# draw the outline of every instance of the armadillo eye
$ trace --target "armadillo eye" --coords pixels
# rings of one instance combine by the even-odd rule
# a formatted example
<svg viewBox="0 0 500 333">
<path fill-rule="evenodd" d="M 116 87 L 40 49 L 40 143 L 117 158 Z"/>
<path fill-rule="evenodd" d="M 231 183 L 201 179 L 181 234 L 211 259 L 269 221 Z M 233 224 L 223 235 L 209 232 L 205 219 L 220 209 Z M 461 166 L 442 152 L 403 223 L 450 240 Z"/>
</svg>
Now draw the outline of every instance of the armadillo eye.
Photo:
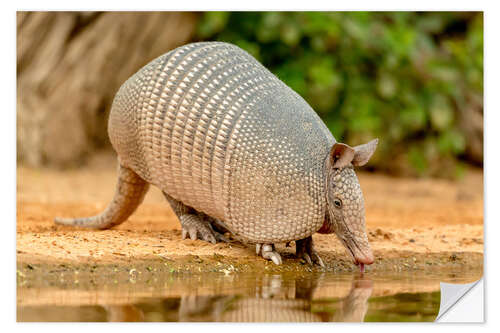
<svg viewBox="0 0 500 333">
<path fill-rule="evenodd" d="M 339 199 L 337 197 L 334 201 L 334 203 L 335 207 L 340 208 L 342 207 L 342 201 Z"/>
</svg>

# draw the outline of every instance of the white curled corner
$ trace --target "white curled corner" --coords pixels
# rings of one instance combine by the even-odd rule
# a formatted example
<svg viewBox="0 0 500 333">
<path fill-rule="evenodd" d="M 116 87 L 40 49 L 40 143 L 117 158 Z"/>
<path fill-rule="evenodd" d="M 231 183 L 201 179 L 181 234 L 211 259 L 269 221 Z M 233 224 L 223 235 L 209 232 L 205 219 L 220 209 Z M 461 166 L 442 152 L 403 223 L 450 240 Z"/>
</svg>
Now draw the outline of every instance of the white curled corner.
<svg viewBox="0 0 500 333">
<path fill-rule="evenodd" d="M 440 307 L 439 312 L 436 318 L 435 322 L 484 322 L 484 294 L 483 277 L 479 280 L 468 284 L 458 284 L 440 283 L 441 292 Z"/>
</svg>

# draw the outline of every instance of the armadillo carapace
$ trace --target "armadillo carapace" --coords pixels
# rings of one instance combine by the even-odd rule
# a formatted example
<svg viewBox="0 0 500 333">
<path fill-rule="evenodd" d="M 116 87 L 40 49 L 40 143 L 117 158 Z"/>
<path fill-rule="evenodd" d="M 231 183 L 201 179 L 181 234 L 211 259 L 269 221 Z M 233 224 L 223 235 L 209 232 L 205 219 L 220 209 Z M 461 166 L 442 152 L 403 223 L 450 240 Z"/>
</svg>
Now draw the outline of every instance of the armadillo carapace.
<svg viewBox="0 0 500 333">
<path fill-rule="evenodd" d="M 95 217 L 70 219 L 56 218 L 56 223 L 102 229 L 109 228 L 126 220 L 141 202 L 150 183 L 160 188 L 179 218 L 183 229 L 183 237 L 200 238 L 214 243 L 225 238 L 217 231 L 227 230 L 237 238 L 256 245 L 257 253 L 278 264 L 282 261 L 273 244 L 296 241 L 297 254 L 309 261 L 324 265 L 313 247 L 311 235 L 316 232 L 336 233 L 349 251 L 356 263 L 369 264 L 373 261 L 365 230 L 363 197 L 353 167 L 366 163 L 375 149 L 377 140 L 354 148 L 337 142 L 312 108 L 302 98 L 245 51 L 234 45 L 221 42 L 204 42 L 185 45 L 160 56 L 142 68 L 123 84 L 114 98 L 108 125 L 109 137 L 119 159 L 119 177 L 115 196 L 105 211 Z"/>
</svg>

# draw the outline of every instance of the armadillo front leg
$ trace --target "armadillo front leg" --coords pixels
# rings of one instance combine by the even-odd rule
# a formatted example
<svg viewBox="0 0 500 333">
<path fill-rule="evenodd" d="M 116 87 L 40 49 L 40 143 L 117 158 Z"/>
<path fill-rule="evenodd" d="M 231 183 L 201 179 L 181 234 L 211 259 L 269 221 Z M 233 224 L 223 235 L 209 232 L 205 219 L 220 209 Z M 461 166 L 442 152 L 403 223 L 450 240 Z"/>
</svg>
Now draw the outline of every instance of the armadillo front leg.
<svg viewBox="0 0 500 333">
<path fill-rule="evenodd" d="M 274 244 L 256 244 L 256 254 L 259 255 L 259 254 L 265 259 L 271 260 L 277 265 L 278 265 L 282 264 L 282 260 L 280 255 L 275 249 L 275 248 Z"/>
<path fill-rule="evenodd" d="M 228 241 L 226 238 L 212 228 L 211 222 L 211 218 L 203 214 L 175 199 L 163 191 L 165 197 L 179 219 L 182 227 L 182 239 L 186 239 L 188 235 L 192 240 L 201 239 L 214 244 L 218 241 Z"/>
<path fill-rule="evenodd" d="M 313 241 L 311 236 L 307 237 L 307 238 L 296 241 L 296 257 L 305 259 L 312 266 L 314 262 L 322 267 L 326 267 L 325 266 L 321 258 L 318 254 L 313 245 Z"/>
<path fill-rule="evenodd" d="M 92 217 L 76 218 L 60 218 L 56 217 L 54 220 L 57 224 L 100 229 L 108 229 L 125 221 L 136 209 L 143 200 L 146 193 L 150 185 L 141 178 L 133 171 L 119 164 L 118 175 L 118 180 L 115 193 L 112 201 L 104 211 L 100 214 Z"/>
</svg>

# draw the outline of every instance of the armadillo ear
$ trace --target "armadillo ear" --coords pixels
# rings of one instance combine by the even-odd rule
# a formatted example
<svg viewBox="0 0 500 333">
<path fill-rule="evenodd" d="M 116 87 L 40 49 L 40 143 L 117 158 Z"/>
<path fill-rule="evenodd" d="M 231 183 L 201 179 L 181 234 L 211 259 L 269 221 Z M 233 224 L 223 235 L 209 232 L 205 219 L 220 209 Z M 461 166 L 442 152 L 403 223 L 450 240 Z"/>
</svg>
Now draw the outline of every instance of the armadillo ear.
<svg viewBox="0 0 500 333">
<path fill-rule="evenodd" d="M 353 159 L 355 155 L 355 150 L 347 144 L 341 143 L 335 143 L 330 151 L 330 165 L 334 168 L 341 168 L 349 165 Z"/>
<path fill-rule="evenodd" d="M 354 147 L 355 152 L 354 157 L 352 161 L 353 166 L 361 166 L 366 164 L 369 160 L 375 151 L 378 143 L 378 139 L 375 139 L 365 144 L 359 145 Z"/>
</svg>

